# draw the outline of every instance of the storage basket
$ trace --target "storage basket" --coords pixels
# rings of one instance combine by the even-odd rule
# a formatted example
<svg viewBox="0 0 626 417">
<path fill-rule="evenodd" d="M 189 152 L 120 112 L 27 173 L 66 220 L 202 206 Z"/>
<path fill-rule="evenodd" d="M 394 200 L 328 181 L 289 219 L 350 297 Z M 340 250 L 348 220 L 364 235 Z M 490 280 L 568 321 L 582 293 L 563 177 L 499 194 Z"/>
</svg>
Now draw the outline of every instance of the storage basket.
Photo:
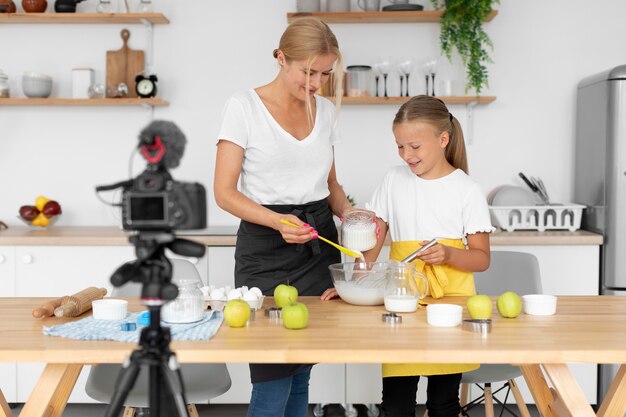
<svg viewBox="0 0 626 417">
<path fill-rule="evenodd" d="M 566 205 L 547 205 L 525 206 L 489 206 L 492 221 L 495 225 L 506 231 L 523 230 L 536 230 L 540 231 L 551 230 L 565 230 L 574 231 L 580 228 L 582 213 L 585 206 L 576 204 L 568 204 Z"/>
</svg>

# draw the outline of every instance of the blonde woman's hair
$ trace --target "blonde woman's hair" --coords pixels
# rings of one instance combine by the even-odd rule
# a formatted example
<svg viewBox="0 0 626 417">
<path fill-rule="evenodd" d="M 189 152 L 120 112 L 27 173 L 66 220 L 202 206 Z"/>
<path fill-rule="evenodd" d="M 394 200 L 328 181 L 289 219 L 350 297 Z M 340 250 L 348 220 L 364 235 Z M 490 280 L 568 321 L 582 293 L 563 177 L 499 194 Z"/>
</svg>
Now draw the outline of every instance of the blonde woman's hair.
<svg viewBox="0 0 626 417">
<path fill-rule="evenodd" d="M 436 134 L 438 135 L 445 131 L 449 133 L 449 142 L 445 150 L 445 156 L 447 161 L 454 167 L 468 173 L 468 165 L 463 133 L 459 122 L 449 111 L 443 101 L 435 97 L 429 96 L 421 95 L 413 97 L 401 106 L 394 119 L 393 125 L 414 121 L 422 121 L 431 124 L 436 130 Z"/>
<path fill-rule="evenodd" d="M 310 83 L 310 70 L 312 65 L 319 56 L 329 54 L 334 54 L 337 58 L 333 77 L 334 83 L 335 99 L 336 111 L 338 112 L 341 105 L 341 98 L 343 95 L 343 78 L 344 68 L 343 58 L 339 48 L 337 40 L 333 32 L 327 24 L 315 18 L 309 17 L 305 17 L 296 20 L 289 25 L 281 37 L 278 48 L 273 51 L 274 58 L 277 58 L 279 51 L 282 51 L 287 62 L 307 60 L 307 76 L 306 81 L 308 86 Z M 309 94 L 306 97 L 306 107 L 310 124 L 314 122 L 312 109 Z"/>
</svg>

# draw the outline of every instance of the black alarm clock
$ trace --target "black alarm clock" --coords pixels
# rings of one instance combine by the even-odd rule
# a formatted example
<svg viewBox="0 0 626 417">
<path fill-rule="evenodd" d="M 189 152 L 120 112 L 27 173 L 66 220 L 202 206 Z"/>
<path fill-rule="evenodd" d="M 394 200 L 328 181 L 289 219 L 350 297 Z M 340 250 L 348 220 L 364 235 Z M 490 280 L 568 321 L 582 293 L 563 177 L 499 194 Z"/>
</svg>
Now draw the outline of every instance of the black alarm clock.
<svg viewBox="0 0 626 417">
<path fill-rule="evenodd" d="M 152 74 L 148 76 L 142 74 L 136 75 L 135 82 L 136 80 L 135 90 L 138 96 L 144 98 L 151 98 L 156 96 L 157 92 L 157 88 L 156 83 L 158 80 L 156 75 Z"/>
</svg>

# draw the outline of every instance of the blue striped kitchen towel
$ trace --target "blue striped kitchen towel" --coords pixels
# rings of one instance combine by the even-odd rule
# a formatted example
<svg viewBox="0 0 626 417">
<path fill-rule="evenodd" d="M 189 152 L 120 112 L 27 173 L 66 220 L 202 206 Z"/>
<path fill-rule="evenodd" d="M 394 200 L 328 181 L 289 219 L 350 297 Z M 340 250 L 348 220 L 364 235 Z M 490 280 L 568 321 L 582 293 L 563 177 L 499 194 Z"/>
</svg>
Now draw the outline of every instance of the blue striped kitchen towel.
<svg viewBox="0 0 626 417">
<path fill-rule="evenodd" d="M 43 333 L 46 335 L 63 337 L 82 340 L 107 340 L 138 343 L 141 331 L 145 326 L 139 326 L 133 331 L 123 331 L 120 326 L 124 323 L 137 323 L 137 319 L 143 312 L 130 313 L 124 320 L 113 321 L 107 320 L 95 320 L 91 316 L 78 321 L 43 328 Z M 163 326 L 169 327 L 173 340 L 208 340 L 215 335 L 223 320 L 223 312 L 211 310 L 203 313 L 203 317 L 199 322 L 178 324 L 161 322 Z"/>
</svg>

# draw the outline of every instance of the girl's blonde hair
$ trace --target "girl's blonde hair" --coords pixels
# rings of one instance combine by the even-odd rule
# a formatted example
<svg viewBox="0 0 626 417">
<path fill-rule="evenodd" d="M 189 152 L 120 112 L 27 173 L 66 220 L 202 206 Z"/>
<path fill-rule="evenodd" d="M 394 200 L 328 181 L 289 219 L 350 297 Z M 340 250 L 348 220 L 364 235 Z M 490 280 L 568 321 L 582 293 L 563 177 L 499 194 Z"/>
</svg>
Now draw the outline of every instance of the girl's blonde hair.
<svg viewBox="0 0 626 417">
<path fill-rule="evenodd" d="M 319 55 L 334 54 L 337 58 L 333 78 L 334 82 L 335 102 L 337 112 L 341 105 L 341 98 L 343 95 L 343 69 L 344 65 L 342 55 L 340 51 L 336 37 L 328 25 L 317 19 L 310 17 L 304 17 L 296 20 L 288 26 L 281 37 L 278 48 L 273 51 L 274 58 L 278 58 L 278 52 L 282 51 L 287 62 L 307 60 L 307 76 L 306 81 L 308 86 L 310 83 L 310 70 L 312 65 Z M 309 94 L 306 97 L 306 107 L 310 124 L 314 122 Z"/>
<path fill-rule="evenodd" d="M 422 121 L 431 124 L 436 130 L 436 134 L 438 135 L 445 131 L 449 133 L 449 142 L 445 150 L 445 156 L 447 161 L 454 167 L 468 173 L 468 165 L 463 133 L 459 122 L 449 111 L 443 101 L 435 97 L 429 96 L 421 95 L 413 97 L 401 106 L 394 119 L 393 125 L 413 121 Z"/>
</svg>

